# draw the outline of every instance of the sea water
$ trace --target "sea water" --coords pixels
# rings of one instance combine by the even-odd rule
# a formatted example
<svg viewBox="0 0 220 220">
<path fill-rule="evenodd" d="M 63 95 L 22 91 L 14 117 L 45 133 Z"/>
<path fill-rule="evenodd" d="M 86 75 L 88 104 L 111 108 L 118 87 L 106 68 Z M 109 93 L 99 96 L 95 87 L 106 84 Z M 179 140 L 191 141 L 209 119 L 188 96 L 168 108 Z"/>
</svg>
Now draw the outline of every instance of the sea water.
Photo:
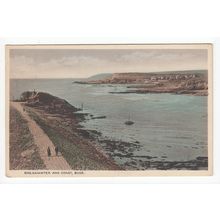
<svg viewBox="0 0 220 220">
<path fill-rule="evenodd" d="M 73 83 L 74 79 L 14 79 L 10 81 L 10 99 L 19 98 L 21 93 L 28 90 L 33 92 L 33 90 L 46 92 L 64 99 L 74 106 L 79 108 L 83 105 L 83 112 L 91 114 L 95 117 L 104 116 L 107 118 L 87 120 L 81 124 L 87 129 L 97 130 L 110 139 L 116 140 L 120 140 L 131 143 L 140 142 L 141 148 L 133 153 L 138 156 L 148 155 L 153 157 L 156 156 L 157 160 L 180 161 L 192 160 L 199 156 L 207 156 L 207 96 L 176 95 L 174 94 L 160 94 L 110 93 L 115 92 L 126 91 L 126 85 L 100 85 L 78 84 Z M 129 126 L 124 123 L 130 118 L 135 123 Z"/>
</svg>

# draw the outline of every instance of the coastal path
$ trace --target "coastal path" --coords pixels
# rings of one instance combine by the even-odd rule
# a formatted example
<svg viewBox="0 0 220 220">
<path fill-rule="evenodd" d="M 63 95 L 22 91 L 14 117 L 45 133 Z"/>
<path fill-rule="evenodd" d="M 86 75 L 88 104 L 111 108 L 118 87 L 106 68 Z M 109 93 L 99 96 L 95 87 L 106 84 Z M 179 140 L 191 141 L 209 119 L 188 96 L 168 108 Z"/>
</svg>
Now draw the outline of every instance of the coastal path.
<svg viewBox="0 0 220 220">
<path fill-rule="evenodd" d="M 56 156 L 55 150 L 55 146 L 54 145 L 47 135 L 39 126 L 28 114 L 26 111 L 23 111 L 23 107 L 21 103 L 17 102 L 11 102 L 12 107 L 19 111 L 19 112 L 27 122 L 31 133 L 33 136 L 34 142 L 37 146 L 39 150 L 40 157 L 41 157 L 46 167 L 46 169 L 51 170 L 70 170 L 72 169 L 62 155 L 60 155 Z M 48 157 L 47 152 L 47 148 L 50 147 L 51 155 L 52 156 Z"/>
</svg>

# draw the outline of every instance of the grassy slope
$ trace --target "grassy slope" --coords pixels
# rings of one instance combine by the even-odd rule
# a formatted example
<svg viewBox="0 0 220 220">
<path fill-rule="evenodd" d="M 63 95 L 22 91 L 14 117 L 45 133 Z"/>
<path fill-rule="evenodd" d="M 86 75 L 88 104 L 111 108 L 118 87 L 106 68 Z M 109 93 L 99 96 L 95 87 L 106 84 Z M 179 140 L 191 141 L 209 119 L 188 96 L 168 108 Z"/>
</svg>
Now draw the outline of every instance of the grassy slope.
<svg viewBox="0 0 220 220">
<path fill-rule="evenodd" d="M 92 159 L 88 152 L 88 148 L 85 152 L 80 146 L 76 146 L 72 141 L 63 135 L 53 127 L 48 122 L 44 120 L 35 113 L 33 111 L 29 111 L 29 115 L 34 119 L 37 124 L 41 127 L 51 140 L 55 146 L 58 146 L 59 150 L 72 168 L 76 170 L 79 169 L 87 170 L 85 169 L 94 170 L 104 170 L 108 169 L 103 163 L 103 161 L 98 161 L 94 159 Z M 63 126 L 59 123 L 59 127 Z"/>
<path fill-rule="evenodd" d="M 32 134 L 31 134 L 27 124 L 27 121 L 22 117 L 18 111 L 11 107 L 10 108 L 10 161 L 10 169 L 20 170 L 25 169 L 30 170 L 39 169 L 43 169 L 46 167 L 45 166 L 37 150 L 37 146 L 34 144 Z"/>
</svg>

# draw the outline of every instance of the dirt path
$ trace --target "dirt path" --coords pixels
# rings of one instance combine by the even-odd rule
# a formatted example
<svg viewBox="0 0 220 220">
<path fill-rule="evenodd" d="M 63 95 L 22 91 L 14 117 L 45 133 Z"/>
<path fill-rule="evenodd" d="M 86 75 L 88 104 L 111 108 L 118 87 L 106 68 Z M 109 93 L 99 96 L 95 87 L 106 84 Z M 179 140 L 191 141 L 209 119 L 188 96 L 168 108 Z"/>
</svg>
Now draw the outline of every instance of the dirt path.
<svg viewBox="0 0 220 220">
<path fill-rule="evenodd" d="M 33 136 L 34 141 L 38 148 L 39 148 L 39 152 L 40 156 L 44 162 L 45 165 L 48 170 L 71 170 L 71 168 L 62 155 L 56 156 L 55 151 L 55 147 L 54 145 L 47 135 L 37 124 L 33 119 L 31 119 L 27 112 L 24 112 L 21 103 L 17 102 L 11 102 L 11 105 L 20 112 L 23 117 L 27 120 L 30 131 Z M 47 148 L 50 147 L 51 152 L 51 156 L 52 157 L 48 158 L 47 153 Z"/>
</svg>

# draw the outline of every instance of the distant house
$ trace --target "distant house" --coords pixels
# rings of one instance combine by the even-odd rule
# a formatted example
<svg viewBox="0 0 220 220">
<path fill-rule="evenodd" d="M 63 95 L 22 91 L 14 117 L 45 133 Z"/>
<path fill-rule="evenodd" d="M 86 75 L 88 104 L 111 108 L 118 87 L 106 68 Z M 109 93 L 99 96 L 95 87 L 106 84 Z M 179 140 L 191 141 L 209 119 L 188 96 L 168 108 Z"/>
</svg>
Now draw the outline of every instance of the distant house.
<svg viewBox="0 0 220 220">
<path fill-rule="evenodd" d="M 156 76 L 152 76 L 151 79 L 153 81 L 157 80 L 157 77 Z"/>
</svg>

